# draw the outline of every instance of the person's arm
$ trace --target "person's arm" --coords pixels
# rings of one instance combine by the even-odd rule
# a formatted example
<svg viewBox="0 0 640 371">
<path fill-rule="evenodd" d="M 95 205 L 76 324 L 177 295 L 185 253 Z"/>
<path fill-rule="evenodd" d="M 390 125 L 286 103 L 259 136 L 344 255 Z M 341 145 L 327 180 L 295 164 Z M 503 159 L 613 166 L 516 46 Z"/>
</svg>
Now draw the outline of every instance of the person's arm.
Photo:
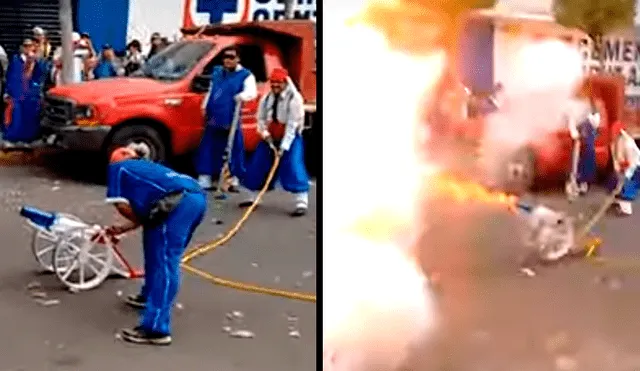
<svg viewBox="0 0 640 371">
<path fill-rule="evenodd" d="M 288 151 L 299 130 L 303 129 L 304 121 L 304 104 L 302 96 L 298 93 L 294 92 L 288 103 L 288 115 L 284 135 L 279 148 L 284 151 Z"/>
<path fill-rule="evenodd" d="M 205 111 L 213 89 L 213 86 L 214 76 L 219 73 L 219 68 L 215 66 L 211 74 L 209 89 L 205 95 L 202 102 L 201 109 L 203 112 Z"/>
<path fill-rule="evenodd" d="M 266 103 L 271 93 L 268 93 L 263 96 L 260 101 L 258 106 L 257 119 L 257 131 L 262 137 L 266 139 L 270 135 L 267 126 L 267 122 L 268 108 Z"/>
<path fill-rule="evenodd" d="M 247 102 L 253 100 L 258 97 L 257 87 L 257 83 L 254 74 L 250 74 L 245 79 L 243 85 L 243 91 L 236 95 L 237 100 L 244 102 Z"/>
<path fill-rule="evenodd" d="M 11 60 L 7 69 L 6 78 L 6 84 L 4 97 L 5 99 L 10 98 L 15 98 L 18 92 L 17 90 L 16 81 L 17 76 L 16 75 L 16 67 L 17 59 L 15 58 Z"/>
<path fill-rule="evenodd" d="M 113 164 L 109 166 L 109 170 L 107 184 L 107 192 L 105 202 L 113 205 L 116 209 L 127 221 L 124 223 L 112 226 L 108 228 L 108 232 L 115 235 L 124 233 L 140 226 L 140 223 L 130 204 L 129 200 L 120 185 L 122 176 L 125 176 L 124 171 L 118 164 Z"/>
</svg>

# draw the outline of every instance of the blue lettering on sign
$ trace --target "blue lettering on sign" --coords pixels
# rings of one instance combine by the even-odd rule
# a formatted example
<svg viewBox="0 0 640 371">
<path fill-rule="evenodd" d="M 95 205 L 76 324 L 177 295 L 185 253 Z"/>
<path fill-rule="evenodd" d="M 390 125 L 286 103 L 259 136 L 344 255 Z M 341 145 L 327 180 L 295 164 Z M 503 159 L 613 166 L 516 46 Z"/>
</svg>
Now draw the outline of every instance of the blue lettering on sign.
<svg viewBox="0 0 640 371">
<path fill-rule="evenodd" d="M 197 0 L 196 12 L 201 13 L 209 13 L 209 23 L 214 24 L 222 22 L 224 14 L 229 13 L 238 13 L 238 0 Z"/>
</svg>

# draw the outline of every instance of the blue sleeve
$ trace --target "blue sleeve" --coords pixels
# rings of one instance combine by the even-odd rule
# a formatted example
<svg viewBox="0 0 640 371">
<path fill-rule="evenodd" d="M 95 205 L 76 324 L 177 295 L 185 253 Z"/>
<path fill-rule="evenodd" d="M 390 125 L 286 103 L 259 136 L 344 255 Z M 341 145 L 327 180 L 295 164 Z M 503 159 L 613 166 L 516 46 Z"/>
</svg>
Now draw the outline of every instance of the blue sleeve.
<svg viewBox="0 0 640 371">
<path fill-rule="evenodd" d="M 124 170 L 120 164 L 111 164 L 108 168 L 107 184 L 106 197 L 106 202 L 110 203 L 123 202 L 129 203 L 128 199 L 123 191 L 122 184 L 123 170 Z"/>
</svg>

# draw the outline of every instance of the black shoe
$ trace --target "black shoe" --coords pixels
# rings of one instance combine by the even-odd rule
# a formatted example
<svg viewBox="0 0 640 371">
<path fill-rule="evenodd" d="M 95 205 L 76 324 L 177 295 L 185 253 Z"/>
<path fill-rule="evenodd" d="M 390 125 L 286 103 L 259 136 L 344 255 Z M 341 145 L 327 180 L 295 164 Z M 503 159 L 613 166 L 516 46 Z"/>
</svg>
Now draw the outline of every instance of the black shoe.
<svg viewBox="0 0 640 371">
<path fill-rule="evenodd" d="M 144 309 L 146 306 L 146 298 L 139 294 L 137 295 L 130 295 L 125 298 L 125 303 L 130 306 L 137 309 Z"/>
<path fill-rule="evenodd" d="M 247 201 L 240 202 L 238 205 L 238 207 L 243 208 L 247 208 L 251 206 L 255 202 L 251 201 L 247 200 Z"/>
<path fill-rule="evenodd" d="M 121 330 L 121 335 L 123 340 L 131 343 L 140 344 L 157 345 L 166 346 L 172 344 L 172 339 L 170 335 L 150 332 L 146 331 L 139 326 L 132 329 L 125 329 Z"/>
<path fill-rule="evenodd" d="M 300 217 L 306 215 L 307 211 L 307 208 L 299 207 L 298 206 L 290 215 L 293 217 Z"/>
</svg>

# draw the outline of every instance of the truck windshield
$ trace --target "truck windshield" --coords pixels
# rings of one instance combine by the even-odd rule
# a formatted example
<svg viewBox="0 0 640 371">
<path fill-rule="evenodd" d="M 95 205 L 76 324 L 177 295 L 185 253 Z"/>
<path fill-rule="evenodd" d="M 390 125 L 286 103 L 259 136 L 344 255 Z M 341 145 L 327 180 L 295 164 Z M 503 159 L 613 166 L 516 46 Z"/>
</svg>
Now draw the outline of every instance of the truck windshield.
<svg viewBox="0 0 640 371">
<path fill-rule="evenodd" d="M 159 80 L 178 80 L 182 78 L 190 72 L 202 58 L 206 56 L 214 46 L 212 43 L 205 41 L 182 41 L 171 45 L 145 62 L 141 68 L 132 74 L 133 77 L 144 77 Z"/>
</svg>

